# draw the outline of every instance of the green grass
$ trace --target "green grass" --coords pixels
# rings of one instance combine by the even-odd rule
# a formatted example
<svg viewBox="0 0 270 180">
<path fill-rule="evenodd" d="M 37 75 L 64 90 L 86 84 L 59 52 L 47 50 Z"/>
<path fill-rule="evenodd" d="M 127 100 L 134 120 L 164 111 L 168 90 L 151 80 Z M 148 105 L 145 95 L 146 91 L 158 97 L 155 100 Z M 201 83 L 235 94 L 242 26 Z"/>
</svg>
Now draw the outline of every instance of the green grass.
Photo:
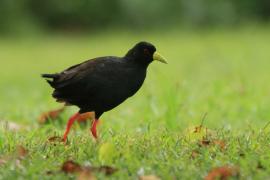
<svg viewBox="0 0 270 180">
<path fill-rule="evenodd" d="M 59 171 L 63 162 L 67 159 L 71 159 L 81 164 L 102 165 L 110 165 L 119 169 L 118 172 L 105 178 L 114 179 L 134 179 L 138 177 L 137 173 L 141 168 L 146 175 L 153 174 L 163 179 L 203 179 L 212 168 L 228 165 L 239 167 L 240 179 L 270 179 L 270 127 L 266 126 L 270 119 L 270 78 L 269 74 L 270 64 L 270 31 L 270 27 L 252 28 L 247 28 L 190 32 L 174 30 L 167 32 L 140 33 L 120 32 L 103 33 L 86 36 L 49 36 L 29 38 L 9 39 L 0 39 L 0 59 L 1 63 L 0 78 L 0 119 L 15 122 L 23 125 L 26 129 L 15 132 L 7 130 L 3 124 L 0 130 L 0 158 L 13 155 L 17 145 L 23 145 L 30 153 L 17 165 L 15 158 L 0 166 L 0 179 L 61 179 L 69 177 L 73 178 L 77 175 L 67 175 Z M 154 63 L 149 66 L 147 78 L 141 90 L 134 96 L 113 110 L 104 114 L 99 128 L 100 136 L 99 142 L 94 142 L 90 136 L 89 127 L 74 125 L 75 131 L 70 132 L 68 145 L 47 143 L 48 138 L 55 135 L 60 136 L 63 132 L 66 120 L 78 108 L 70 106 L 60 118 L 64 121 L 40 126 L 36 119 L 41 113 L 61 106 L 50 97 L 52 89 L 40 78 L 40 74 L 60 71 L 69 66 L 92 57 L 107 55 L 116 55 L 121 56 L 139 40 L 146 40 L 154 43 L 161 54 L 167 58 L 169 64 Z M 203 126 L 215 131 L 213 138 L 224 141 L 226 145 L 225 151 L 216 146 L 198 146 L 201 136 L 195 138 L 188 128 L 195 126 L 199 126 L 203 116 L 207 113 Z M 99 150 L 107 143 L 115 147 L 108 150 L 109 157 L 103 157 Z M 191 159 L 191 155 L 194 150 L 200 153 L 197 157 Z M 104 174 L 96 173 L 97 178 L 103 178 Z M 47 175 L 46 171 L 55 171 L 53 175 Z M 260 163 L 264 168 L 257 168 Z"/>
</svg>

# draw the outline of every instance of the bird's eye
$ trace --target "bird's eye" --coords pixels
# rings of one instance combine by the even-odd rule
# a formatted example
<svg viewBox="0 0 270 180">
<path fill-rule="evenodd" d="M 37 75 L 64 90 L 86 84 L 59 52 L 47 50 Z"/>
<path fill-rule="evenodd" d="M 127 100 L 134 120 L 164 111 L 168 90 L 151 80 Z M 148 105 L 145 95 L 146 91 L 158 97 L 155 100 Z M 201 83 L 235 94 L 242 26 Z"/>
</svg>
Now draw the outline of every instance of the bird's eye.
<svg viewBox="0 0 270 180">
<path fill-rule="evenodd" d="M 149 55 L 150 54 L 148 49 L 145 48 L 144 50 L 144 54 Z"/>
</svg>

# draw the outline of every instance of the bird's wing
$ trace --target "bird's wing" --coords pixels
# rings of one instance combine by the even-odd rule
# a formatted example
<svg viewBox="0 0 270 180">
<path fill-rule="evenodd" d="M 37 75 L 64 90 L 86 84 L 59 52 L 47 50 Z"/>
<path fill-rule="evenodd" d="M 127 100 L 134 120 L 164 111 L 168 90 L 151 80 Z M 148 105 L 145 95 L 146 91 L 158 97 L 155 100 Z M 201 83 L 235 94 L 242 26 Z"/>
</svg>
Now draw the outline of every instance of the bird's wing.
<svg viewBox="0 0 270 180">
<path fill-rule="evenodd" d="M 100 67 L 107 59 L 106 57 L 100 57 L 102 58 L 91 59 L 79 64 L 77 64 L 66 69 L 60 73 L 54 74 L 54 76 L 53 80 L 51 84 L 55 89 L 63 88 L 63 87 L 71 85 L 85 78 L 89 75 L 92 74 L 92 75 L 97 73 L 98 72 Z"/>
<path fill-rule="evenodd" d="M 112 57 L 104 57 L 90 60 L 89 60 L 77 65 L 71 67 L 58 74 L 58 77 L 56 78 L 50 83 L 55 89 L 53 96 L 60 101 L 64 101 L 68 102 L 72 104 L 74 100 L 77 100 L 83 97 L 88 96 L 92 94 L 93 96 L 101 90 L 105 89 L 110 87 L 116 77 L 117 70 L 114 67 L 118 66 L 121 62 L 120 58 Z"/>
</svg>

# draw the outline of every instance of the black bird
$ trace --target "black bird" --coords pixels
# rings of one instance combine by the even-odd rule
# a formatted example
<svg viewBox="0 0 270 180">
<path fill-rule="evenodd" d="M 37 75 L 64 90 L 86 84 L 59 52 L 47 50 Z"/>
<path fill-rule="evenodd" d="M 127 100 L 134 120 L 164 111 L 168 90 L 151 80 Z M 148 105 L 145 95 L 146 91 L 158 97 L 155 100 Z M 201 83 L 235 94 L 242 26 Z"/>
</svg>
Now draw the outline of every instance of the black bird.
<svg viewBox="0 0 270 180">
<path fill-rule="evenodd" d="M 73 66 L 59 73 L 51 74 L 42 74 L 42 77 L 46 78 L 48 83 L 55 89 L 52 95 L 58 102 L 63 102 L 67 105 L 75 105 L 80 108 L 79 112 L 75 114 L 69 119 L 63 139 L 65 141 L 72 125 L 77 118 L 83 113 L 94 111 L 95 113 L 95 119 L 93 122 L 91 129 L 92 135 L 97 138 L 96 128 L 98 120 L 103 113 L 112 109 L 120 104 L 128 98 L 135 94 L 141 87 L 145 79 L 148 65 L 154 60 L 166 63 L 165 59 L 156 52 L 155 46 L 147 42 L 139 42 L 131 49 L 127 53 L 124 57 L 107 56 L 95 58 Z"/>
</svg>

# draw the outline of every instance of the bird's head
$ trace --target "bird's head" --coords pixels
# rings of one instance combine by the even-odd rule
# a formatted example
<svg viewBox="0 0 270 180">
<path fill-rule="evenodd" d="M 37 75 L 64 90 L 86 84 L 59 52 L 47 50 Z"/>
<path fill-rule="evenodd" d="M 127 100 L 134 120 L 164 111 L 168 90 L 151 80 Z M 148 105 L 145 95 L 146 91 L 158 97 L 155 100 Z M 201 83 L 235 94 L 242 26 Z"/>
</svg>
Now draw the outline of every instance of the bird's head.
<svg viewBox="0 0 270 180">
<path fill-rule="evenodd" d="M 159 61 L 167 64 L 166 60 L 161 55 L 156 52 L 156 50 L 155 46 L 150 43 L 146 42 L 138 42 L 133 48 L 129 50 L 125 57 L 129 59 L 131 59 L 141 64 L 146 65 L 150 64 L 153 61 Z"/>
</svg>

